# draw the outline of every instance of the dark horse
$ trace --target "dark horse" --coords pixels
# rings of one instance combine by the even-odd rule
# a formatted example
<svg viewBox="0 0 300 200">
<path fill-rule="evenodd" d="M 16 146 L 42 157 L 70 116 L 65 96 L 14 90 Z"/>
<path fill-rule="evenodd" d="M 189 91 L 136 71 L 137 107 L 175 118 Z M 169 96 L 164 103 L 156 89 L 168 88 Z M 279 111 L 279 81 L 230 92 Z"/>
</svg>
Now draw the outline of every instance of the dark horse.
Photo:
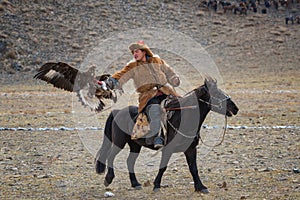
<svg viewBox="0 0 300 200">
<path fill-rule="evenodd" d="M 208 193 L 208 189 L 202 183 L 199 177 L 196 161 L 197 155 L 196 147 L 201 139 L 199 132 L 203 122 L 210 110 L 214 111 L 223 115 L 230 116 L 237 114 L 238 108 L 232 100 L 221 90 L 217 86 L 216 81 L 206 79 L 204 85 L 201 86 L 188 93 L 184 97 L 172 99 L 165 105 L 165 109 L 168 111 L 168 115 L 166 133 L 166 144 L 162 149 L 162 154 L 159 171 L 154 181 L 154 191 L 160 190 L 162 177 L 167 168 L 167 165 L 171 156 L 175 152 L 184 152 L 189 168 L 193 178 L 195 191 L 204 193 Z M 126 143 L 130 146 L 130 153 L 127 159 L 127 165 L 132 188 L 141 189 L 141 184 L 137 181 L 134 170 L 135 162 L 143 146 L 154 150 L 153 144 L 147 144 L 145 138 L 135 140 L 131 140 L 130 134 L 132 131 L 138 111 L 136 106 L 130 106 L 120 110 L 115 110 L 111 112 L 106 122 L 104 133 L 105 135 L 102 145 L 97 154 L 95 159 L 96 165 L 95 167 L 98 174 L 104 173 L 107 165 L 108 170 L 104 182 L 105 186 L 111 184 L 115 176 L 113 163 L 116 155 L 123 149 Z"/>
</svg>

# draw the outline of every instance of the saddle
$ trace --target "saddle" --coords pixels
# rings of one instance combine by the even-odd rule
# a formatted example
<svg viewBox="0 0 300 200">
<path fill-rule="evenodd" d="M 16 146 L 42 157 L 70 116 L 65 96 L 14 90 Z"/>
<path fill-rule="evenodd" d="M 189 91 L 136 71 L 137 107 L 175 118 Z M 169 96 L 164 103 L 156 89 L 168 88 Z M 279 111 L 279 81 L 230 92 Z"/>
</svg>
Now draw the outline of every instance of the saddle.
<svg viewBox="0 0 300 200">
<path fill-rule="evenodd" d="M 136 123 L 135 124 L 132 132 L 131 137 L 132 140 L 136 140 L 140 138 L 143 138 L 150 130 L 150 126 L 149 121 L 147 116 L 144 112 L 140 112 L 142 113 L 139 113 L 136 119 Z M 163 130 L 162 132 L 166 139 L 166 125 L 168 118 L 169 120 L 174 112 L 175 111 L 167 110 L 166 108 L 169 102 L 178 97 L 174 97 L 173 95 L 169 95 L 166 99 L 161 102 L 162 113 L 161 118 L 161 127 Z"/>
</svg>

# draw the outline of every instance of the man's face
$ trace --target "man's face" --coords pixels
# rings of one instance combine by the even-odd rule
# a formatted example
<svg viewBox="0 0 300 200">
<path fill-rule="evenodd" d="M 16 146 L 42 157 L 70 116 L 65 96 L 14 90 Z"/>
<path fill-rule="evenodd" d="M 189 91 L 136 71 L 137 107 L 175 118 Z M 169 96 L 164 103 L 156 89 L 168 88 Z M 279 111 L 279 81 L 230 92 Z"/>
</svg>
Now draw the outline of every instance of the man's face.
<svg viewBox="0 0 300 200">
<path fill-rule="evenodd" d="M 139 49 L 135 49 L 133 52 L 134 59 L 137 61 L 146 61 L 146 57 L 145 54 L 146 56 L 146 51 L 143 51 Z"/>
</svg>

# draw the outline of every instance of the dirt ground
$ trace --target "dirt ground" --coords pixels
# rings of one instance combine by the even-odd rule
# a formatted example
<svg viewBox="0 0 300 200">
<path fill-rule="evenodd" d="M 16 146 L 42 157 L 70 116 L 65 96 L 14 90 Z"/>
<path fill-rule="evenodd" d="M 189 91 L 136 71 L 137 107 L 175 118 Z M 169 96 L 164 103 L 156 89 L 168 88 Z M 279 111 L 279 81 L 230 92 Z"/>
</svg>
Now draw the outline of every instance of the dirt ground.
<svg viewBox="0 0 300 200">
<path fill-rule="evenodd" d="M 299 13 L 300 4 L 295 3 L 289 8 L 282 7 L 277 11 L 271 7 L 266 14 L 261 14 L 261 4 L 258 13 L 249 12 L 245 17 L 231 13 L 224 14 L 220 7 L 218 12 L 206 11 L 198 7 L 198 1 L 151 1 L 147 3 L 143 1 L 81 1 L 70 0 L 65 3 L 53 1 L 6 1 L 1 1 L 0 12 L 1 16 L 0 45 L 1 54 L 0 123 L 0 166 L 1 172 L 0 185 L 0 199 L 102 199 L 106 190 L 115 193 L 113 199 L 293 199 L 300 199 L 300 101 L 300 73 L 299 69 L 300 53 L 300 24 L 285 24 L 284 16 L 288 13 Z M 72 94 L 52 87 L 32 78 L 38 68 L 42 63 L 50 61 L 64 61 L 78 67 L 93 46 L 98 44 L 94 41 L 107 39 L 111 33 L 147 26 L 167 27 L 188 35 L 203 46 L 217 65 L 224 82 L 222 88 L 229 94 L 240 109 L 238 115 L 228 119 L 228 128 L 223 144 L 213 148 L 203 157 L 199 151 L 198 162 L 199 173 L 203 182 L 210 190 L 209 194 L 199 194 L 194 192 L 191 176 L 183 155 L 177 154 L 175 162 L 171 162 L 162 180 L 163 188 L 157 194 L 152 191 L 152 184 L 157 172 L 157 166 L 148 173 L 139 172 L 136 177 L 144 186 L 142 190 L 131 189 L 128 175 L 125 170 L 116 170 L 116 177 L 111 185 L 107 188 L 103 185 L 104 176 L 95 174 L 93 152 L 84 142 L 84 136 L 97 138 L 91 148 L 97 149 L 103 134 L 103 130 L 68 130 L 79 125 L 74 115 L 74 109 L 77 105 Z M 102 126 L 108 113 L 104 113 L 96 116 Z M 85 109 L 81 114 L 89 117 L 92 113 Z M 172 55 L 166 55 L 166 60 L 172 64 Z M 211 129 L 202 129 L 205 134 L 210 134 Z M 142 15 L 145 21 L 139 20 Z M 200 151 L 204 145 L 199 145 Z"/>
</svg>

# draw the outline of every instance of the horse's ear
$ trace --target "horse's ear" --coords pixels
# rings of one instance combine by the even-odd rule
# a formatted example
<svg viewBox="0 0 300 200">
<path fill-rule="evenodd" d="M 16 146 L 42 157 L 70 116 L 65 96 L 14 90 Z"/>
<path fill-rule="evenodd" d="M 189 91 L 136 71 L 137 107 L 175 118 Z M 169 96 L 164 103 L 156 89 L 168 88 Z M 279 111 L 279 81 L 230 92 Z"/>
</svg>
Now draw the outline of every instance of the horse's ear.
<svg viewBox="0 0 300 200">
<path fill-rule="evenodd" d="M 204 83 L 205 87 L 208 88 L 210 87 L 210 80 L 207 78 L 205 78 Z"/>
<path fill-rule="evenodd" d="M 206 84 L 207 86 L 213 84 L 211 83 L 216 83 L 216 79 L 211 78 L 213 77 L 207 76 L 205 78 L 204 84 L 205 82 L 205 86 Z"/>
<path fill-rule="evenodd" d="M 206 78 L 205 77 L 204 84 L 207 89 L 209 85 L 209 80 Z"/>
<path fill-rule="evenodd" d="M 214 78 L 213 81 L 217 86 L 217 79 Z"/>
<path fill-rule="evenodd" d="M 206 88 L 211 88 L 216 87 L 217 83 L 217 80 L 209 76 L 205 78 L 204 84 Z"/>
</svg>

